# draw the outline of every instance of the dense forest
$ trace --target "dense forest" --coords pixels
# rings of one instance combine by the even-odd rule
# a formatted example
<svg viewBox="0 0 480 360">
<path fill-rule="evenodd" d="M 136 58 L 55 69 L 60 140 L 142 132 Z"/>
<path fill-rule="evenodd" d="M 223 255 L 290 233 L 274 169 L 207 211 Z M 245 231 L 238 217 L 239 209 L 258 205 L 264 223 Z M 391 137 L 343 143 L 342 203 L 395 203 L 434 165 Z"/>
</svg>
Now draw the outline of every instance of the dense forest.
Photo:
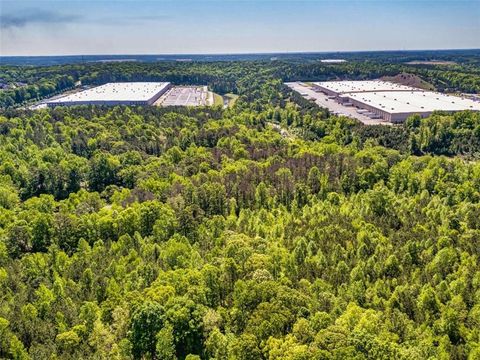
<svg viewBox="0 0 480 360">
<path fill-rule="evenodd" d="M 283 86 L 283 77 L 316 76 L 355 66 L 351 64 L 322 68 L 312 63 L 295 66 L 285 63 L 233 63 L 177 64 L 169 73 L 167 64 L 100 64 L 96 73 L 75 73 L 76 64 L 42 70 L 92 83 L 115 80 L 157 79 L 158 74 L 143 72 L 149 66 L 157 67 L 164 78 L 185 83 L 206 81 L 220 90 L 237 92 L 241 96 L 232 108 L 79 107 L 38 110 L 7 109 L 0 112 L 0 359 L 213 359 L 217 360 L 404 359 L 480 359 L 480 117 L 479 113 L 435 114 L 424 120 L 414 116 L 401 126 L 363 126 L 350 119 L 335 117 Z M 369 77 L 375 64 L 356 65 L 352 77 Z M 478 76 L 470 72 L 466 84 L 478 84 Z M 434 76 L 439 69 L 417 68 Z M 386 66 L 381 75 L 396 74 Z"/>
</svg>

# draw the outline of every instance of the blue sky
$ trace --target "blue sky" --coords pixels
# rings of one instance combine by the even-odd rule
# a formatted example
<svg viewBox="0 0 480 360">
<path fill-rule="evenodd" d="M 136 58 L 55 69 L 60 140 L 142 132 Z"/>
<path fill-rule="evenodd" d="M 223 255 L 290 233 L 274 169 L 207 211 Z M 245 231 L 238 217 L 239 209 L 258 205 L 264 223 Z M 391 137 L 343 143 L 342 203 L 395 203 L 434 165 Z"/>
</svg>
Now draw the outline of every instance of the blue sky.
<svg viewBox="0 0 480 360">
<path fill-rule="evenodd" d="M 198 0 L 194 1 L 180 0 L 126 0 L 108 1 L 52 0 L 48 1 L 0 0 L 0 55 L 126 54 L 237 53 L 260 52 L 335 51 L 419 49 L 480 48 L 480 0 L 393 1 L 339 0 L 335 1 L 269 0 Z"/>
</svg>

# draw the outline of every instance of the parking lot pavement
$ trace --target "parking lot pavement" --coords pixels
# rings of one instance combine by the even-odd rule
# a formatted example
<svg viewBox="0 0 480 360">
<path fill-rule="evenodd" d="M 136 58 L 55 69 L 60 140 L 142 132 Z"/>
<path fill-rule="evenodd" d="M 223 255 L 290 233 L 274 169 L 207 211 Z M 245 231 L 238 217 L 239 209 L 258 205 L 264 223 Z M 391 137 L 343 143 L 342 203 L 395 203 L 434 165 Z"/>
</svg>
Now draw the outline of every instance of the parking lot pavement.
<svg viewBox="0 0 480 360">
<path fill-rule="evenodd" d="M 213 106 L 214 104 L 214 93 L 212 91 L 208 91 L 208 89 L 206 85 L 205 87 L 204 86 L 205 90 L 206 91 L 208 92 L 207 99 L 207 105 L 209 106 Z"/>
<path fill-rule="evenodd" d="M 208 105 L 208 89 L 204 86 L 174 86 L 158 99 L 155 105 L 162 106 L 203 106 Z"/>
<path fill-rule="evenodd" d="M 392 125 L 392 123 L 384 121 L 383 119 L 372 119 L 366 116 L 361 114 L 356 111 L 357 108 L 353 106 L 345 106 L 337 102 L 333 99 L 329 99 L 324 93 L 314 91 L 311 87 L 306 84 L 299 82 L 291 82 L 285 84 L 293 90 L 301 94 L 304 98 L 315 101 L 315 103 L 321 107 L 326 108 L 332 113 L 353 118 L 358 120 L 367 125 Z"/>
</svg>

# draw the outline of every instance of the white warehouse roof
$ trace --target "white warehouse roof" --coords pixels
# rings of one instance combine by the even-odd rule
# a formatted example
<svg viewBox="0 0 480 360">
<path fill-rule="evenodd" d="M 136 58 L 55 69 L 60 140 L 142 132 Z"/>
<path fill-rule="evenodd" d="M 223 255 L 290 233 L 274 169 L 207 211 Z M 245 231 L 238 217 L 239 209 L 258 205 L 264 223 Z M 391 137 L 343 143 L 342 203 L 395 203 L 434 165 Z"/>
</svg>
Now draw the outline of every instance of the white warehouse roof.
<svg viewBox="0 0 480 360">
<path fill-rule="evenodd" d="M 49 103 L 85 103 L 130 102 L 146 102 L 150 100 L 160 93 L 165 91 L 169 87 L 170 83 L 166 82 L 122 82 L 118 83 L 109 83 L 60 98 L 46 102 Z"/>
<path fill-rule="evenodd" d="M 365 104 L 382 110 L 388 113 L 419 113 L 432 112 L 436 110 L 447 111 L 452 112 L 456 111 L 469 110 L 480 111 L 480 103 L 472 100 L 429 91 L 383 91 L 379 92 L 373 92 L 351 93 L 342 96 L 356 100 Z"/>
<path fill-rule="evenodd" d="M 346 112 L 354 117 L 360 113 L 374 119 L 381 118 L 386 122 L 399 123 L 405 121 L 410 115 L 418 114 L 422 117 L 428 116 L 435 111 L 443 111 L 451 113 L 465 110 L 480 111 L 480 101 L 473 100 L 468 98 L 433 92 L 380 80 L 371 80 L 367 81 L 338 81 L 316 82 L 311 90 L 315 93 L 323 92 L 329 99 L 335 99 L 331 107 L 329 103 L 323 103 L 323 105 L 338 112 L 344 105 Z M 307 96 L 306 92 L 293 83 L 292 89 L 299 91 L 301 95 Z M 363 123 L 366 119 L 357 116 Z M 341 104 L 336 106 L 335 101 Z M 350 109 L 354 109 L 353 113 Z"/>
<path fill-rule="evenodd" d="M 398 84 L 393 83 L 379 80 L 370 80 L 368 81 L 336 81 L 318 82 L 314 83 L 314 84 L 339 94 L 346 93 L 358 92 L 379 91 L 418 91 L 419 89 L 414 88 Z"/>
</svg>

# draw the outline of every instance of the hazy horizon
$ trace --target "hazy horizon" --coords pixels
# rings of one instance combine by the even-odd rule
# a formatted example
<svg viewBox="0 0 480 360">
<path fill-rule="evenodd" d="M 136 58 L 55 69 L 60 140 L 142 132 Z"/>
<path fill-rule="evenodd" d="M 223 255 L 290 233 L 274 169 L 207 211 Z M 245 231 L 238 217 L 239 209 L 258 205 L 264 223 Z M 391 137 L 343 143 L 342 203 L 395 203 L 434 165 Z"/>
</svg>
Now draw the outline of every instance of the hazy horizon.
<svg viewBox="0 0 480 360">
<path fill-rule="evenodd" d="M 476 1 L 307 1 L 280 0 L 232 1 L 144 1 L 60 1 L 0 0 L 0 56 L 66 56 L 99 55 L 195 55 L 298 53 L 322 53 L 372 51 L 402 51 L 476 49 L 480 48 L 480 2 Z"/>
<path fill-rule="evenodd" d="M 407 49 L 393 49 L 385 50 L 381 49 L 363 50 L 353 50 L 317 51 L 287 51 L 265 52 L 238 52 L 192 53 L 184 52 L 186 53 L 98 53 L 84 54 L 80 53 L 64 54 L 50 54 L 44 55 L 40 54 L 36 55 L 6 55 L 0 54 L 0 57 L 62 57 L 97 56 L 179 56 L 183 55 L 204 56 L 253 55 L 276 55 L 299 54 L 346 54 L 350 53 L 401 52 L 444 51 L 471 51 L 480 50 L 480 47 L 476 48 L 429 48 Z"/>
</svg>

